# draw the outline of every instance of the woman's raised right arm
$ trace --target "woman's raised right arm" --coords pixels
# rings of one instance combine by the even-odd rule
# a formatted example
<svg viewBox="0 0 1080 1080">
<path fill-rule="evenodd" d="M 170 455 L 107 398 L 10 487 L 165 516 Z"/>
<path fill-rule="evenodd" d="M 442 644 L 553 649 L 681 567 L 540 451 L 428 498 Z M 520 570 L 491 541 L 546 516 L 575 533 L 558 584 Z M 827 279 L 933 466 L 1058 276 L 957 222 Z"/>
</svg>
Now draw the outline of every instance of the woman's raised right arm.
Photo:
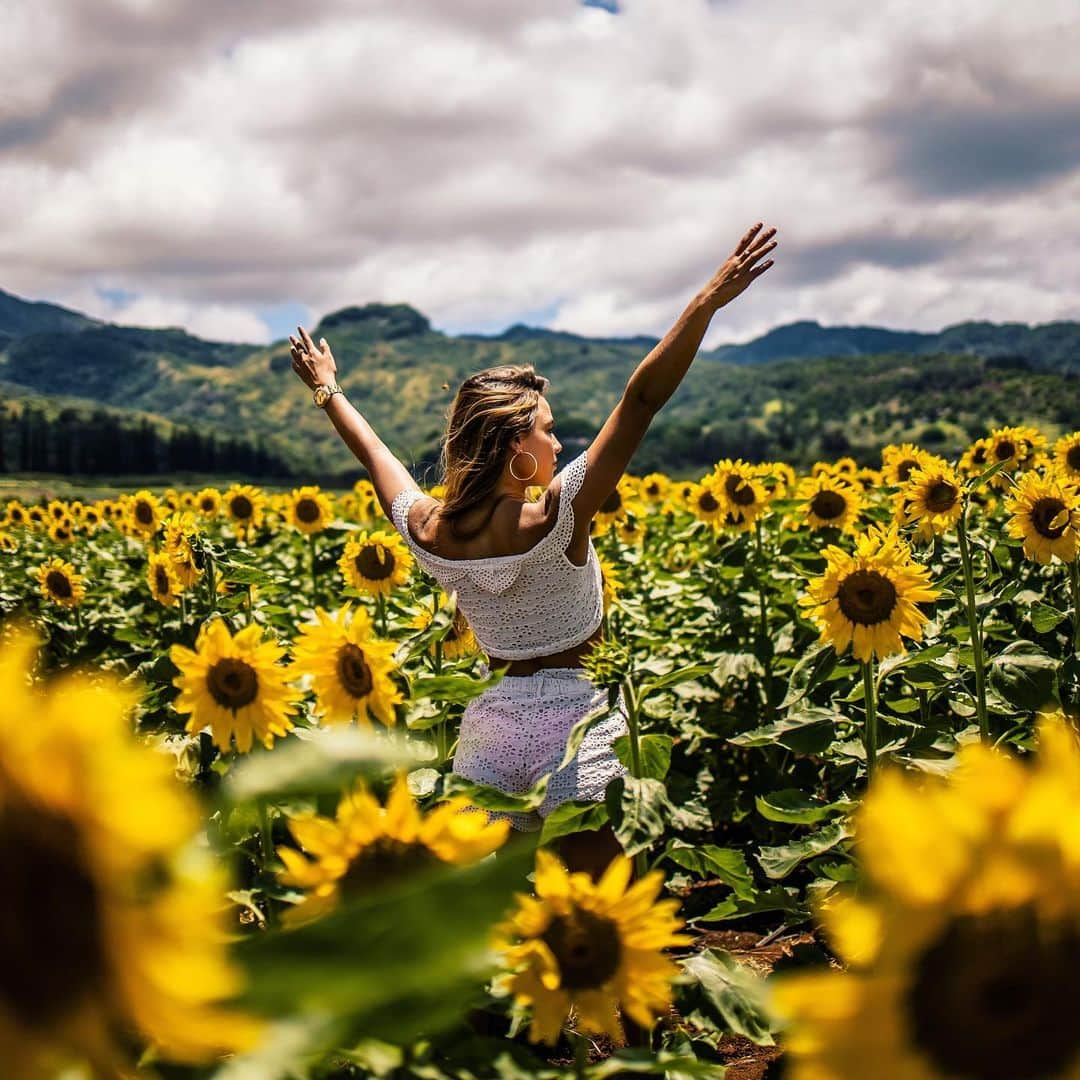
<svg viewBox="0 0 1080 1080">
<path fill-rule="evenodd" d="M 577 519 L 591 518 L 614 490 L 656 414 L 677 388 L 693 360 L 714 313 L 745 289 L 773 263 L 771 259 L 757 266 L 753 265 L 776 244 L 769 241 L 776 231 L 773 227 L 758 237 L 760 222 L 744 235 L 732 254 L 691 302 L 663 339 L 635 369 L 620 400 L 587 450 L 587 472 L 573 503 Z"/>
<path fill-rule="evenodd" d="M 755 266 L 762 256 L 776 246 L 774 227 L 757 236 L 763 224 L 759 222 L 745 233 L 730 257 L 723 263 L 705 287 L 698 292 L 666 335 L 642 361 L 628 380 L 627 393 L 655 413 L 662 407 L 675 391 L 691 365 L 714 313 L 743 291 L 773 264 L 773 259 Z"/>
</svg>

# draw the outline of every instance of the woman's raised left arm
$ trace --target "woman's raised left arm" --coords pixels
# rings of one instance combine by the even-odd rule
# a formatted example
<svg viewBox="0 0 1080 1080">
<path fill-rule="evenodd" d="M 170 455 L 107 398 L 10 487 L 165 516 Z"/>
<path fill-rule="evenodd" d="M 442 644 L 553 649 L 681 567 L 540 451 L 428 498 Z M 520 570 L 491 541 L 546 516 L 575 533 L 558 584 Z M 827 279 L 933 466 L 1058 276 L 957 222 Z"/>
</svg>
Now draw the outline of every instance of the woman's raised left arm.
<svg viewBox="0 0 1080 1080">
<path fill-rule="evenodd" d="M 364 417 L 345 397 L 342 391 L 331 396 L 323 407 L 346 445 L 367 470 L 385 514 L 389 518 L 392 501 L 402 489 L 418 487 L 410 473 L 379 437 Z M 304 327 L 298 327 L 300 338 L 289 337 L 294 371 L 311 390 L 336 383 L 336 363 L 326 339 L 322 337 L 317 347 Z"/>
</svg>

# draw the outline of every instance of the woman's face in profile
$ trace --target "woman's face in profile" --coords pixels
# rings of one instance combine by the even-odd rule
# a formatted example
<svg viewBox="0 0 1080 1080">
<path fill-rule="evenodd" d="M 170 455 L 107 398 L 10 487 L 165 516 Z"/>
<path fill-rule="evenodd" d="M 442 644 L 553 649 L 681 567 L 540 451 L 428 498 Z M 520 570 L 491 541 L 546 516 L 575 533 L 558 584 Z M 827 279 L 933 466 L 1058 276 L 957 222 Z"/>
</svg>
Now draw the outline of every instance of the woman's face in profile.
<svg viewBox="0 0 1080 1080">
<path fill-rule="evenodd" d="M 562 449 L 562 445 L 555 432 L 555 421 L 549 405 L 545 397 L 539 397 L 537 413 L 533 427 L 528 437 L 520 446 L 520 452 L 533 454 L 536 459 L 536 474 L 531 478 L 530 483 L 546 486 L 557 470 L 558 466 L 557 458 Z M 515 466 L 515 472 L 527 472 L 531 467 L 531 460 L 526 457 L 522 463 Z"/>
</svg>

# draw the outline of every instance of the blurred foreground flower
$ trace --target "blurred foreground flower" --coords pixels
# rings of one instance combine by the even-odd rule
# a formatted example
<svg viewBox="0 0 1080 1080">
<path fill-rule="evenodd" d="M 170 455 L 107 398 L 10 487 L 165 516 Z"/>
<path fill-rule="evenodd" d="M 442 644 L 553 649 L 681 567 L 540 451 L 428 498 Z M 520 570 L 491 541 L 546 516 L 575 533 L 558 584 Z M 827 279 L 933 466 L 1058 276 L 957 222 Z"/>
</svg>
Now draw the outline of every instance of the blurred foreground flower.
<svg viewBox="0 0 1080 1080">
<path fill-rule="evenodd" d="M 249 1047 L 258 1035 L 257 1020 L 214 1004 L 239 990 L 239 979 L 224 956 L 226 882 L 212 856 L 194 843 L 201 826 L 196 806 L 175 779 L 170 759 L 134 742 L 127 717 L 136 696 L 105 676 L 67 675 L 39 689 L 29 679 L 38 642 L 28 630 L 9 627 L 0 655 L 0 857 L 4 870 L 4 899 L 0 909 L 0 941 L 6 974 L 0 978 L 0 1060 L 4 1077 L 52 1077 L 75 1059 L 91 1062 L 96 1076 L 131 1075 L 132 1040 L 154 1043 L 157 1055 L 187 1062 L 207 1061 L 224 1051 Z"/>
<path fill-rule="evenodd" d="M 571 1007 L 576 1008 L 581 1029 L 618 1038 L 621 1033 L 615 1006 L 619 1005 L 636 1023 L 647 1029 L 671 1002 L 671 980 L 680 973 L 677 965 L 660 951 L 666 947 L 692 943 L 693 937 L 675 932 L 685 924 L 674 914 L 679 905 L 675 898 L 656 900 L 664 879 L 661 871 L 653 870 L 629 887 L 633 860 L 618 854 L 597 882 L 584 872 L 570 872 L 553 852 L 541 847 L 536 852 L 535 897 L 517 893 L 517 910 L 495 929 L 495 942 L 510 970 L 497 979 L 521 1004 L 533 1006 L 529 1039 L 555 1045 Z"/>
<path fill-rule="evenodd" d="M 1072 725 L 1060 711 L 1039 716 L 1039 751 L 1033 766 L 979 743 L 963 746 L 950 779 L 915 778 L 890 768 L 880 772 L 856 814 L 856 838 L 865 871 L 859 889 L 829 897 L 819 912 L 831 942 L 851 971 L 779 976 L 770 981 L 774 1008 L 790 1024 L 786 1040 L 793 1080 L 918 1080 L 1021 1077 L 1074 1078 L 1080 1076 L 1080 1031 L 1073 1007 L 1080 989 L 1080 752 Z"/>
<path fill-rule="evenodd" d="M 398 877 L 440 862 L 464 865 L 485 857 L 504 843 L 511 827 L 507 820 L 488 823 L 485 816 L 463 812 L 470 805 L 466 797 L 452 798 L 423 815 L 408 787 L 406 773 L 399 772 L 383 807 L 361 779 L 339 802 L 334 820 L 314 814 L 297 815 L 289 820 L 290 831 L 310 858 L 291 848 L 279 846 L 276 851 L 287 868 L 278 875 L 283 883 L 310 890 L 306 898 L 285 914 L 284 924 L 295 925 L 314 919 L 335 907 L 341 900 L 375 887 L 383 887 Z"/>
</svg>

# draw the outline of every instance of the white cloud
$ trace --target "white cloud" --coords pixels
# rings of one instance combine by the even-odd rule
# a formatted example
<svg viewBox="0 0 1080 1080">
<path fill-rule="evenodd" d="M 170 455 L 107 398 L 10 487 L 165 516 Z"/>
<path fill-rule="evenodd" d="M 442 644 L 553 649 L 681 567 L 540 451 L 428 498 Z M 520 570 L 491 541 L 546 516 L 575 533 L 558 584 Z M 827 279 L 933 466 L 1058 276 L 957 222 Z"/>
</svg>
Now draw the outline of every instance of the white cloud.
<svg viewBox="0 0 1080 1080">
<path fill-rule="evenodd" d="M 236 4 L 59 1 L 22 10 L 0 48 L 0 60 L 26 71 L 0 112 L 0 289 L 70 304 L 117 321 L 187 326 L 194 334 L 260 342 L 270 333 L 255 311 L 294 302 L 317 313 L 372 300 L 411 302 L 439 325 L 510 325 L 524 312 L 557 307 L 551 326 L 591 334 L 663 334 L 755 219 L 779 228 L 776 265 L 716 317 L 704 346 L 745 339 L 793 319 L 931 329 L 967 319 L 1042 321 L 1078 317 L 1080 144 L 1070 119 L 1080 104 L 1075 72 L 1076 22 L 1072 0 L 1044 0 L 1036 7 L 984 0 L 855 2 L 625 0 L 618 16 L 568 0 L 372 0 L 366 4 L 238 0 Z M 100 312 L 102 288 L 123 290 L 140 298 Z"/>
</svg>

